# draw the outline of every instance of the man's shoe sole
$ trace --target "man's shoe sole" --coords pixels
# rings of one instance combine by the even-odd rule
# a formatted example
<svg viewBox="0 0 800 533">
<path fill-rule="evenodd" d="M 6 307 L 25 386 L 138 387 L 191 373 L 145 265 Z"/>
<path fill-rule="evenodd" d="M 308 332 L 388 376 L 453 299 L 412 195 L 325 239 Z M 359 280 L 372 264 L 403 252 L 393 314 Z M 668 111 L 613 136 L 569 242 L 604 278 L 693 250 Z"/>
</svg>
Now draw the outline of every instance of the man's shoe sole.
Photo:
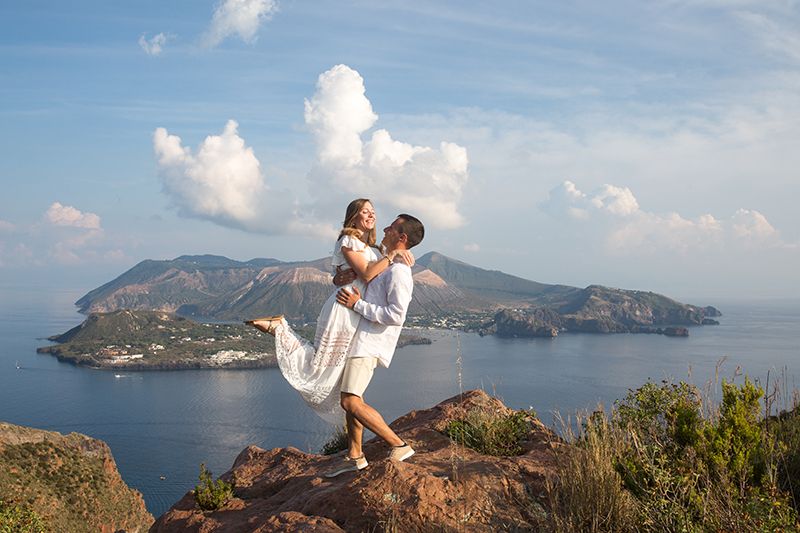
<svg viewBox="0 0 800 533">
<path fill-rule="evenodd" d="M 357 464 L 347 465 L 349 466 L 344 466 L 338 470 L 333 471 L 324 473 L 323 476 L 327 478 L 333 478 L 338 476 L 344 473 L 351 472 L 357 472 L 364 469 L 368 466 L 367 462 L 364 466 L 359 468 Z"/>
</svg>

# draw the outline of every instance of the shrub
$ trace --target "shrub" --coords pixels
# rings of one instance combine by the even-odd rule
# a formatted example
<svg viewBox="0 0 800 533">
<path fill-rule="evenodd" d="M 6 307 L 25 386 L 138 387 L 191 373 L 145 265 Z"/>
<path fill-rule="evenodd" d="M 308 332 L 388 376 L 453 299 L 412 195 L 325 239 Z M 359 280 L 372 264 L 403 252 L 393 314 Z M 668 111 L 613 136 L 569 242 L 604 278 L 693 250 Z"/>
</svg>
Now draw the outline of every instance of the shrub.
<svg viewBox="0 0 800 533">
<path fill-rule="evenodd" d="M 347 450 L 349 446 L 348 437 L 346 427 L 343 426 L 337 429 L 330 439 L 322 446 L 321 453 L 324 455 L 332 455 L 344 450 Z"/>
<path fill-rule="evenodd" d="M 206 469 L 205 464 L 201 464 L 199 477 L 200 483 L 194 488 L 194 498 L 199 507 L 204 510 L 216 510 L 222 507 L 229 499 L 233 497 L 233 485 L 220 479 L 214 482 L 212 473 Z"/>
<path fill-rule="evenodd" d="M 450 421 L 444 430 L 445 434 L 455 442 L 483 454 L 497 456 L 508 456 L 519 455 L 523 450 L 521 445 L 527 436 L 531 428 L 530 421 L 536 415 L 531 411 L 515 411 L 508 414 L 503 414 L 484 408 L 476 408 L 469 409 L 461 418 Z"/>
<path fill-rule="evenodd" d="M 797 416 L 780 416 L 771 429 L 759 415 L 763 390 L 746 378 L 743 385 L 722 382 L 723 399 L 718 409 L 703 417 L 703 399 L 696 387 L 682 382 L 677 384 L 648 382 L 616 404 L 610 417 L 601 411 L 595 413 L 582 424 L 582 431 L 576 435 L 567 426 L 564 438 L 574 446 L 557 454 L 557 477 L 547 484 L 555 530 L 607 531 L 622 530 L 658 531 L 800 531 L 795 497 L 791 494 L 799 470 L 800 424 Z"/>
<path fill-rule="evenodd" d="M 0 499 L 0 533 L 44 533 L 47 529 L 41 517 L 34 511 L 26 507 L 14 504 L 7 503 Z"/>
</svg>

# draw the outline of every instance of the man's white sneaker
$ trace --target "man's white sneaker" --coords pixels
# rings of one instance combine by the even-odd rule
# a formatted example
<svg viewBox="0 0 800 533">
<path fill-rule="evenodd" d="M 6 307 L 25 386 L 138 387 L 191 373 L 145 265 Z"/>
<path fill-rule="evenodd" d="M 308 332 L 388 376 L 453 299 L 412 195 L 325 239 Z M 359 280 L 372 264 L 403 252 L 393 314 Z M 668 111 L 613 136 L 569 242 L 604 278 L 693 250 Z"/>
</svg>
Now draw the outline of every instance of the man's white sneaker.
<svg viewBox="0 0 800 533">
<path fill-rule="evenodd" d="M 407 444 L 400 446 L 393 446 L 389 454 L 389 459 L 396 461 L 403 461 L 414 455 L 415 451 Z"/>
<path fill-rule="evenodd" d="M 350 458 L 349 456 L 345 456 L 339 464 L 331 470 L 325 473 L 324 476 L 328 478 L 333 478 L 343 473 L 362 470 L 368 466 L 368 462 L 363 454 L 359 458 Z"/>
</svg>

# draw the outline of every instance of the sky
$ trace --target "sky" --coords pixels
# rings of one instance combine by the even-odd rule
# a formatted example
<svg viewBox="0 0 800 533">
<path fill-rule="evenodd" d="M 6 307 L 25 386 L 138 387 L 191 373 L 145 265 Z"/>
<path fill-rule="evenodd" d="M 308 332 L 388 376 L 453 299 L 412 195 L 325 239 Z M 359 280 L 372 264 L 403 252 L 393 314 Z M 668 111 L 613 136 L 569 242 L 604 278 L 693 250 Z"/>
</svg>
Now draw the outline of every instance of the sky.
<svg viewBox="0 0 800 533">
<path fill-rule="evenodd" d="M 0 3 L 0 175 L 0 285 L 44 284 L 54 286 L 96 288 L 144 259 L 168 259 L 187 254 L 216 254 L 239 260 L 264 257 L 308 261 L 330 253 L 348 201 L 361 196 L 373 199 L 381 228 L 403 211 L 420 217 L 428 232 L 416 255 L 436 251 L 471 264 L 542 282 L 651 290 L 705 305 L 717 298 L 799 298 L 800 289 L 800 2 L 793 0 L 659 0 L 459 2 L 404 1 L 186 0 L 122 2 L 32 0 Z"/>
</svg>

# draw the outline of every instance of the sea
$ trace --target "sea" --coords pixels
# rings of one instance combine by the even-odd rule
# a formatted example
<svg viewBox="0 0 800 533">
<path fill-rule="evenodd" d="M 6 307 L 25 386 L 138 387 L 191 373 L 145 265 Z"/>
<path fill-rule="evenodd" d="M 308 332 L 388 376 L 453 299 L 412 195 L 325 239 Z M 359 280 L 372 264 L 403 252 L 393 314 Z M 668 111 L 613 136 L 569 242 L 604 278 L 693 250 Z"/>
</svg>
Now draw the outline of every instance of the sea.
<svg viewBox="0 0 800 533">
<path fill-rule="evenodd" d="M 149 511 L 157 518 L 196 484 L 201 462 L 217 476 L 230 469 L 237 455 L 250 444 L 265 448 L 293 446 L 304 451 L 317 452 L 336 430 L 315 416 L 285 382 L 278 369 L 154 371 L 136 372 L 79 368 L 34 351 L 47 343 L 46 337 L 64 332 L 84 321 L 73 303 L 88 290 L 13 286 L 0 286 L 0 421 L 65 433 L 78 432 L 107 442 L 125 482 L 142 493 Z M 786 403 L 792 390 L 800 390 L 800 300 L 714 301 L 683 299 L 697 305 L 716 305 L 723 313 L 718 326 L 692 327 L 687 339 L 644 334 L 564 334 L 552 339 L 507 339 L 448 330 L 421 331 L 433 341 L 430 345 L 408 346 L 398 350 L 389 369 L 379 368 L 364 398 L 390 421 L 414 409 L 425 409 L 462 392 L 478 388 L 499 397 L 512 408 L 533 408 L 544 422 L 556 426 L 556 420 L 599 408 L 609 409 L 619 399 L 648 380 L 685 380 L 717 394 L 721 378 L 741 382 L 745 375 L 764 384 L 778 384 Z"/>
</svg>

